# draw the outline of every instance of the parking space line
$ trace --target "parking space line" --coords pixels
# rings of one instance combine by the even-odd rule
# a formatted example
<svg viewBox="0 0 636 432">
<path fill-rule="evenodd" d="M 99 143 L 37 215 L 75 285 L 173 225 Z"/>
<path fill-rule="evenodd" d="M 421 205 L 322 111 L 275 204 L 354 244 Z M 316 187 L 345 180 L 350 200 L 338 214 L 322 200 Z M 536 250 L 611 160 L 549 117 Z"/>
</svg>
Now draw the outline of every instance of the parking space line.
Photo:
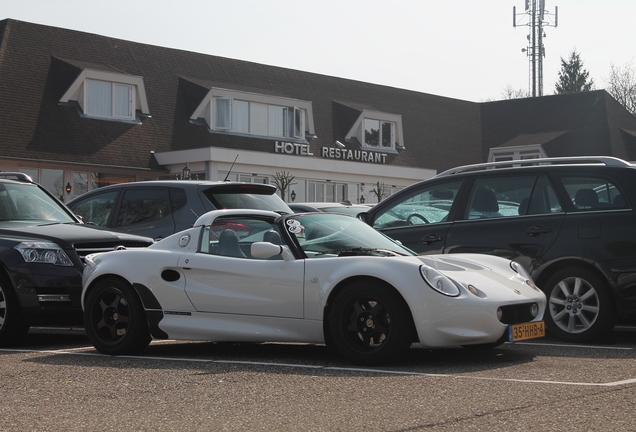
<svg viewBox="0 0 636 432">
<path fill-rule="evenodd" d="M 636 383 L 636 378 L 606 383 L 573 382 L 542 380 L 483 377 L 464 375 L 440 374 L 384 369 L 375 369 L 351 367 L 343 367 L 297 364 L 251 361 L 202 359 L 190 358 L 180 358 L 124 355 L 120 356 L 111 356 L 95 352 L 83 352 L 79 350 L 93 349 L 93 347 L 81 347 L 81 348 L 57 350 L 2 349 L 0 352 L 11 352 L 26 353 L 59 354 L 101 357 L 108 357 L 114 359 L 166 361 L 171 362 L 209 363 L 239 365 L 248 365 L 266 367 L 292 368 L 318 370 L 396 375 L 451 378 L 456 379 L 464 379 L 525 383 L 578 386 L 605 387 L 613 387 L 632 384 Z"/>
<path fill-rule="evenodd" d="M 508 342 L 505 344 L 518 345 L 543 346 L 548 346 L 570 348 L 583 348 L 592 349 L 615 350 L 634 350 L 634 348 L 626 347 L 615 347 L 601 346 L 583 345 L 561 344 L 551 343 L 529 342 Z"/>
</svg>

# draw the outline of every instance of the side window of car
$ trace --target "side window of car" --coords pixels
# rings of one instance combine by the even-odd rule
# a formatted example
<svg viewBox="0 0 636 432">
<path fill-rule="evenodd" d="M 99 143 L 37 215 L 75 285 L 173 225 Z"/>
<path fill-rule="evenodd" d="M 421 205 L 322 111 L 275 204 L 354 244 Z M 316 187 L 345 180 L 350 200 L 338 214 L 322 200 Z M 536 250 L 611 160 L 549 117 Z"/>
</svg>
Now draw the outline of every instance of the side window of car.
<svg viewBox="0 0 636 432">
<path fill-rule="evenodd" d="M 537 176 L 533 175 L 517 176 L 503 177 L 481 178 L 476 179 L 473 185 L 466 210 L 465 219 L 475 219 L 545 214 L 560 212 L 561 208 L 554 189 L 545 175 Z"/>
<path fill-rule="evenodd" d="M 116 201 L 119 191 L 110 191 L 91 196 L 81 201 L 75 203 L 71 208 L 72 211 L 83 219 L 84 223 L 103 227 L 107 226 L 108 221 Z"/>
<path fill-rule="evenodd" d="M 625 197 L 615 183 L 610 180 L 602 178 L 586 177 L 563 177 L 562 182 L 575 211 L 602 210 L 628 208 Z"/>
<path fill-rule="evenodd" d="M 186 206 L 187 202 L 187 195 L 184 189 L 180 188 L 169 188 L 170 194 L 171 208 L 172 212 L 176 212 Z"/>
<path fill-rule="evenodd" d="M 130 189 L 125 191 L 117 219 L 116 226 L 123 227 L 135 224 L 144 223 L 155 221 L 167 216 L 170 214 L 170 203 L 167 189 Z"/>
<path fill-rule="evenodd" d="M 257 242 L 268 242 L 281 245 L 283 242 L 279 229 L 276 225 L 262 219 L 244 218 L 219 218 L 210 226 L 205 227 L 199 251 L 203 253 L 241 258 L 249 258 L 256 259 L 251 256 L 250 251 L 252 243 Z"/>
<path fill-rule="evenodd" d="M 377 229 L 413 225 L 419 225 L 423 224 L 445 222 L 456 197 L 462 182 L 461 180 L 445 183 L 425 186 L 409 194 L 394 202 L 389 206 L 378 213 L 372 226 Z"/>
</svg>

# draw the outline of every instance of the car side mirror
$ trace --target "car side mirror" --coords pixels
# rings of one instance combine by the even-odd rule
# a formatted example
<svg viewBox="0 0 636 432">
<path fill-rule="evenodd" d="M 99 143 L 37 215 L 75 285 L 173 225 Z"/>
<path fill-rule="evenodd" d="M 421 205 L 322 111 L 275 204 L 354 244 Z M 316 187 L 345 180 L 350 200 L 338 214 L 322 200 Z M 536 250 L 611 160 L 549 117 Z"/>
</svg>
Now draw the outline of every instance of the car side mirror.
<svg viewBox="0 0 636 432">
<path fill-rule="evenodd" d="M 357 218 L 368 224 L 369 224 L 368 220 L 368 216 L 367 212 L 361 212 L 356 215 Z"/>
<path fill-rule="evenodd" d="M 267 259 L 279 255 L 281 255 L 285 261 L 293 260 L 293 256 L 287 247 L 281 245 L 277 245 L 269 242 L 255 242 L 251 244 L 250 252 L 251 256 L 255 258 Z"/>
</svg>

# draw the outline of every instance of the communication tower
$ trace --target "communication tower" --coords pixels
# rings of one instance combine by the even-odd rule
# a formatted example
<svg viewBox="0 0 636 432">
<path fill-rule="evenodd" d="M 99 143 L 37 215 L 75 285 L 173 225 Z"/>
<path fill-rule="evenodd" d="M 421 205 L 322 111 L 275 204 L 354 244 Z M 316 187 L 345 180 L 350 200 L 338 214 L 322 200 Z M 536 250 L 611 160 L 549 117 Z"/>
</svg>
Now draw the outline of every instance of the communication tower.
<svg viewBox="0 0 636 432">
<path fill-rule="evenodd" d="M 526 53 L 529 59 L 529 92 L 534 97 L 543 95 L 543 59 L 545 55 L 543 40 L 546 36 L 544 31 L 544 27 L 557 27 L 558 23 L 558 8 L 556 5 L 554 14 L 549 13 L 545 8 L 545 0 L 525 0 L 525 12 L 517 14 L 515 5 L 513 8 L 513 27 L 524 26 L 529 26 L 529 32 L 527 37 L 528 43 L 527 47 L 521 49 L 522 52 Z"/>
</svg>

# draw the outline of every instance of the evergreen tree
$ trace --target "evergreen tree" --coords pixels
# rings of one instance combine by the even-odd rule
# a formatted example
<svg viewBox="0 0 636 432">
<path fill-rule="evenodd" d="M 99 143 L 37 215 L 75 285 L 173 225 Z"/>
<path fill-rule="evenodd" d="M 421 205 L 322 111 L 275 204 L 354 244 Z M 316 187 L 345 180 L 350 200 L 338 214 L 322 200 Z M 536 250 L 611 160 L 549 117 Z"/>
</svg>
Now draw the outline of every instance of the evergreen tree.
<svg viewBox="0 0 636 432">
<path fill-rule="evenodd" d="M 565 61 L 561 56 L 561 69 L 558 74 L 558 79 L 555 85 L 555 94 L 561 94 L 585 92 L 592 90 L 594 85 L 593 80 L 589 78 L 589 72 L 583 68 L 583 63 L 575 48 L 570 54 L 569 60 Z"/>
</svg>

